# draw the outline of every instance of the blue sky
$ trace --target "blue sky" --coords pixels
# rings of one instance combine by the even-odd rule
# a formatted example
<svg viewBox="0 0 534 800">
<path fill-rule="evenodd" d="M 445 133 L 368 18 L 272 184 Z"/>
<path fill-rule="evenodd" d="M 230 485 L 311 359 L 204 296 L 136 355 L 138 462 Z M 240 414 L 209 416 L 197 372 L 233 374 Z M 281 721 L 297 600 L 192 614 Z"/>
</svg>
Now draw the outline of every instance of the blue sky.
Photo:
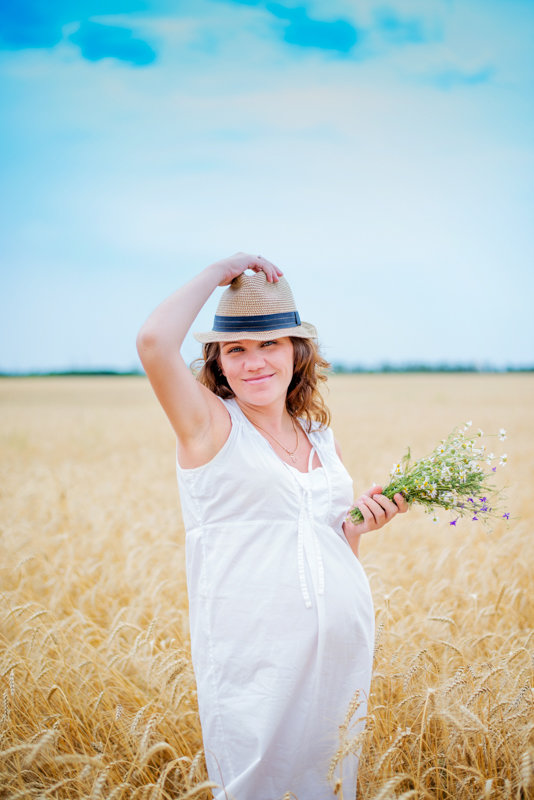
<svg viewBox="0 0 534 800">
<path fill-rule="evenodd" d="M 239 250 L 262 254 L 281 266 L 292 286 L 302 318 L 316 324 L 328 359 L 366 364 L 412 361 L 520 364 L 533 363 L 534 319 L 530 306 L 534 291 L 534 3 L 526 0 L 319 0 L 299 3 L 234 0 L 12 0 L 0 6 L 0 266 L 0 371 L 97 367 L 128 368 L 138 364 L 134 339 L 139 325 L 158 302 L 211 261 Z M 209 330 L 218 295 L 212 296 L 194 328 Z M 183 349 L 188 360 L 198 354 L 198 345 L 189 337 Z"/>
</svg>

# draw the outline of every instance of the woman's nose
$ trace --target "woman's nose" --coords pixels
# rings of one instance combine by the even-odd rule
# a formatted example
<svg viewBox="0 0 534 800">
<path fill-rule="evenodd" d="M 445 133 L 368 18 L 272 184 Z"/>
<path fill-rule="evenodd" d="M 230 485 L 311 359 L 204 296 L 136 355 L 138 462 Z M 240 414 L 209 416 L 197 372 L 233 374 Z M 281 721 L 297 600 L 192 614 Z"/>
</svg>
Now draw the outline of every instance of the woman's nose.
<svg viewBox="0 0 534 800">
<path fill-rule="evenodd" d="M 245 368 L 251 370 L 255 370 L 262 367 L 265 363 L 264 355 L 261 350 L 254 350 L 246 354 L 245 361 Z"/>
</svg>

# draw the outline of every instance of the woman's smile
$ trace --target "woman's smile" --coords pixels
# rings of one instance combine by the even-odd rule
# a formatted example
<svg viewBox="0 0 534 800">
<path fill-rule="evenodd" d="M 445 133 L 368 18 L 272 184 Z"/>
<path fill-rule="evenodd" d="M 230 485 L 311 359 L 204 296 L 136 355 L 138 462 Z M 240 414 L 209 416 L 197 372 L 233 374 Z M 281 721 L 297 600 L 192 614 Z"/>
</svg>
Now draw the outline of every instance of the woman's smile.
<svg viewBox="0 0 534 800">
<path fill-rule="evenodd" d="M 268 380 L 272 377 L 273 377 L 274 373 L 264 375 L 260 376 L 256 376 L 248 378 L 244 378 L 245 382 L 249 383 L 250 384 L 254 384 L 266 382 Z"/>
</svg>

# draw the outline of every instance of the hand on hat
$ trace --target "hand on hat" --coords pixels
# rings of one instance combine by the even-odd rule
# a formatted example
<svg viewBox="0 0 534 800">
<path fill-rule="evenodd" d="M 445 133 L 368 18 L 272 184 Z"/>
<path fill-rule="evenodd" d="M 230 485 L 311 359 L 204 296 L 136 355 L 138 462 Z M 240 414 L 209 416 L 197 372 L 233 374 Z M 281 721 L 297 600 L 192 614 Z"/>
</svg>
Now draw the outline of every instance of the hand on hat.
<svg viewBox="0 0 534 800">
<path fill-rule="evenodd" d="M 239 252 L 231 256 L 214 263 L 213 267 L 217 269 L 220 275 L 219 286 L 226 286 L 230 284 L 232 280 L 242 274 L 245 270 L 249 269 L 255 272 L 263 271 L 268 282 L 277 282 L 279 278 L 283 273 L 281 270 L 269 261 L 261 256 Z"/>
</svg>

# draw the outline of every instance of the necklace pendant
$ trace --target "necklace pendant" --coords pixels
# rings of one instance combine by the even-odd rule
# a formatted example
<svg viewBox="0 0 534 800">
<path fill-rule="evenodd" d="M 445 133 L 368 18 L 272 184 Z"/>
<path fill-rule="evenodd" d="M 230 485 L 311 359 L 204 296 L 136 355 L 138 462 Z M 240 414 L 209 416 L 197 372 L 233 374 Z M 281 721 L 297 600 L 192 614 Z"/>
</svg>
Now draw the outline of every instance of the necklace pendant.
<svg viewBox="0 0 534 800">
<path fill-rule="evenodd" d="M 289 455 L 291 460 L 294 464 L 297 462 L 295 455 L 290 453 Z"/>
</svg>

